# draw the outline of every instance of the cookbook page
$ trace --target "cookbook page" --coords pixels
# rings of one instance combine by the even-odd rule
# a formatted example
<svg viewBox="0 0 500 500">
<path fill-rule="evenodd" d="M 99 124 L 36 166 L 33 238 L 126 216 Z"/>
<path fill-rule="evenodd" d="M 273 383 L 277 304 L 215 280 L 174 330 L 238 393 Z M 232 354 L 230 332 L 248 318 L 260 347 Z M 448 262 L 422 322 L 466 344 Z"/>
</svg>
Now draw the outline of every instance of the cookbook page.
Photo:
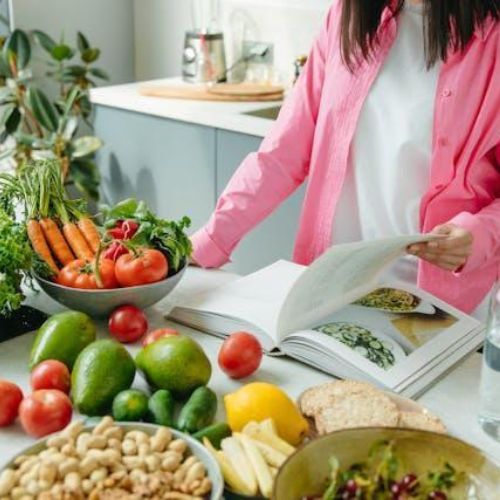
<svg viewBox="0 0 500 500">
<path fill-rule="evenodd" d="M 441 238 L 435 235 L 413 235 L 366 242 L 359 242 L 351 244 L 334 246 L 318 259 L 297 279 L 285 300 L 279 315 L 277 327 L 278 333 L 278 340 L 282 341 L 287 335 L 300 330 L 309 328 L 335 311 L 363 296 L 373 289 L 381 272 L 397 258 L 406 254 L 406 248 L 413 243 L 423 242 Z"/>
<path fill-rule="evenodd" d="M 370 293 L 321 320 L 310 329 L 289 335 L 282 343 L 282 350 L 287 353 L 289 345 L 294 344 L 296 351 L 299 344 L 310 343 L 318 349 L 323 349 L 342 359 L 391 388 L 408 383 L 420 372 L 426 370 L 426 366 L 441 363 L 453 349 L 464 342 L 482 326 L 479 322 L 418 288 L 398 283 L 381 285 Z"/>
<path fill-rule="evenodd" d="M 186 318 L 186 313 L 192 319 L 198 315 L 201 320 L 209 315 L 226 318 L 233 322 L 238 320 L 254 326 L 268 337 L 266 350 L 277 346 L 276 330 L 278 315 L 284 301 L 292 285 L 304 271 L 306 267 L 286 261 L 279 261 L 257 272 L 218 287 L 184 299 L 181 306 L 175 307 L 168 317 L 174 320 Z"/>
</svg>

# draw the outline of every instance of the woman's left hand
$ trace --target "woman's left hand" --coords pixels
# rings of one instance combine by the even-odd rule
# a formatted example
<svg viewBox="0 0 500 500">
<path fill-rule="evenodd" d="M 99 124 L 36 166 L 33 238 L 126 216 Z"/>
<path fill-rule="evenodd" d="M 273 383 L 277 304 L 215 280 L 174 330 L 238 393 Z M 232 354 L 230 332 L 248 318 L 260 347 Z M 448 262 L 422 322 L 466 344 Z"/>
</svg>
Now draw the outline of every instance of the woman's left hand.
<svg viewBox="0 0 500 500">
<path fill-rule="evenodd" d="M 445 224 L 436 227 L 431 234 L 437 234 L 446 236 L 446 238 L 430 242 L 412 245 L 408 249 L 408 253 L 414 255 L 448 271 L 456 271 L 464 265 L 472 252 L 473 236 L 469 231 L 453 224 Z"/>
</svg>

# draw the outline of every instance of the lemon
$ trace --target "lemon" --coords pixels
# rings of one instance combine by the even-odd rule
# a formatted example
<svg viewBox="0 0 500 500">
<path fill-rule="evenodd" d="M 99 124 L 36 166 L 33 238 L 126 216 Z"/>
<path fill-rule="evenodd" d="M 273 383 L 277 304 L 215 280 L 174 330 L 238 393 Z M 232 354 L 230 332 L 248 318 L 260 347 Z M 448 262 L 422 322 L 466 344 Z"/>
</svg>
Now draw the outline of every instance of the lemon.
<svg viewBox="0 0 500 500">
<path fill-rule="evenodd" d="M 269 418 L 274 419 L 279 435 L 285 440 L 295 446 L 300 444 L 308 429 L 308 424 L 294 403 L 285 392 L 273 384 L 256 382 L 244 386 L 235 392 L 225 396 L 224 399 L 228 423 L 234 432 L 240 432 L 246 424 L 252 421 L 260 422 Z"/>
</svg>

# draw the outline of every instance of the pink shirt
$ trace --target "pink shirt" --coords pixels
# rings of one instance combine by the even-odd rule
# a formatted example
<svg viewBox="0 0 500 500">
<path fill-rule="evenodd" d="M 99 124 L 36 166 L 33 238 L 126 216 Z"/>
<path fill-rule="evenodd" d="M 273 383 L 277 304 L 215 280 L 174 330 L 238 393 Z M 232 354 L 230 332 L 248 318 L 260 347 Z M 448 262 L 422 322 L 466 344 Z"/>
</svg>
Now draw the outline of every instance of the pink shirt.
<svg viewBox="0 0 500 500">
<path fill-rule="evenodd" d="M 194 258 L 203 267 L 218 267 L 226 263 L 238 242 L 308 178 L 308 183 L 294 251 L 294 261 L 308 265 L 331 245 L 332 224 L 348 164 L 348 155 L 362 106 L 397 34 L 397 20 L 392 17 L 389 8 L 384 13 L 379 35 L 380 43 L 374 56 L 352 74 L 341 61 L 339 37 L 341 2 L 336 0 L 312 49 L 308 63 L 291 96 L 286 100 L 279 118 L 258 152 L 249 155 L 236 172 L 221 196 L 208 223 L 193 236 Z M 441 68 L 436 94 L 430 188 L 421 201 L 420 224 L 422 233 L 430 231 L 437 225 L 450 221 L 467 229 L 474 235 L 473 253 L 460 273 L 450 273 L 423 261 L 419 265 L 419 286 L 466 312 L 472 312 L 491 288 L 500 271 L 500 23 L 490 19 L 482 29 L 477 31 L 464 51 L 451 54 Z"/>
</svg>

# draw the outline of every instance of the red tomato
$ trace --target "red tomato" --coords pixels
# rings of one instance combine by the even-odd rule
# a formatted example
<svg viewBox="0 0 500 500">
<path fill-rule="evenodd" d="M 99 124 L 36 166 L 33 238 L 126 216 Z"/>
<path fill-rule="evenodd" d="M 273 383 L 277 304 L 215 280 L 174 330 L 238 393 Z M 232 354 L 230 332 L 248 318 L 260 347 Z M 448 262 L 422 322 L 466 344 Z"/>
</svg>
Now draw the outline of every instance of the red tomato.
<svg viewBox="0 0 500 500">
<path fill-rule="evenodd" d="M 13 383 L 6 380 L 0 380 L 0 427 L 8 426 L 14 422 L 17 417 L 19 406 L 23 398 L 23 394 L 20 388 Z"/>
<path fill-rule="evenodd" d="M 84 260 L 78 259 L 71 262 L 60 270 L 56 280 L 58 284 L 72 288 L 85 289 L 99 289 L 94 272 L 94 263 L 89 263 Z M 112 260 L 106 259 L 101 259 L 99 269 L 104 290 L 118 287 L 118 283 L 116 280 L 114 269 L 115 264 Z"/>
<path fill-rule="evenodd" d="M 136 254 L 130 253 L 119 257 L 115 265 L 115 274 L 119 284 L 123 287 L 128 287 L 142 285 L 159 281 L 166 277 L 168 272 L 168 263 L 166 258 L 160 251 L 146 248 L 139 250 Z"/>
<path fill-rule="evenodd" d="M 31 386 L 34 391 L 42 389 L 55 389 L 68 394 L 70 390 L 71 381 L 70 372 L 65 364 L 57 360 L 46 360 L 37 365 L 33 370 L 31 374 Z"/>
<path fill-rule="evenodd" d="M 109 319 L 108 326 L 110 333 L 118 340 L 123 343 L 131 343 L 136 341 L 144 335 L 148 329 L 148 322 L 144 312 L 132 305 L 125 305 L 114 310 Z"/>
<path fill-rule="evenodd" d="M 61 391 L 55 390 L 44 389 L 38 390 L 23 399 L 19 409 L 19 414 L 21 423 L 25 431 L 32 436 L 38 438 L 61 430 L 67 426 L 71 420 L 72 414 L 72 406 L 69 397 Z"/>
<path fill-rule="evenodd" d="M 242 332 L 237 332 L 228 337 L 223 344 L 219 352 L 218 361 L 220 367 L 230 378 L 238 379 L 246 377 L 252 374 L 259 368 L 263 354 L 261 345 L 257 338 L 250 333 Z"/>
<path fill-rule="evenodd" d="M 145 347 L 161 338 L 171 336 L 177 336 L 180 334 L 177 330 L 169 328 L 158 329 L 153 331 L 146 336 L 142 343 L 143 347 Z"/>
</svg>

